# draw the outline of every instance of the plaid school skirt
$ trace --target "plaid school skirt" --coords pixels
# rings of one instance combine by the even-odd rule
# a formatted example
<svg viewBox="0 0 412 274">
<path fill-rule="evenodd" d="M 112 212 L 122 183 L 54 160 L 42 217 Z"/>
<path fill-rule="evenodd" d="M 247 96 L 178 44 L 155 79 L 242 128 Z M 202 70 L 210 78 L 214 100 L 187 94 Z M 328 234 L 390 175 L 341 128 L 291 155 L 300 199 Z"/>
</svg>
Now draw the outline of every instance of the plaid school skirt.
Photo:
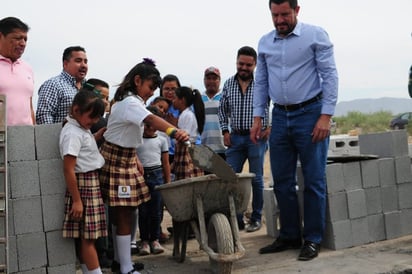
<svg viewBox="0 0 412 274">
<path fill-rule="evenodd" d="M 97 170 L 85 173 L 76 173 L 78 187 L 84 210 L 82 220 L 78 221 L 72 219 L 71 215 L 69 214 L 73 203 L 71 195 L 68 191 L 66 191 L 65 200 L 65 216 L 63 224 L 63 238 L 72 238 L 95 239 L 107 236 L 107 229 L 105 209 L 101 194 Z"/>
<path fill-rule="evenodd" d="M 125 148 L 110 143 L 106 141 L 100 148 L 100 152 L 105 159 L 105 163 L 100 172 L 100 182 L 104 201 L 110 206 L 129 206 L 136 207 L 142 203 L 150 200 L 150 194 L 149 189 L 146 185 L 143 177 L 137 169 L 136 148 Z"/>
<path fill-rule="evenodd" d="M 204 175 L 204 171 L 195 165 L 194 165 L 187 145 L 180 143 L 175 143 L 175 152 L 173 162 L 171 166 L 171 173 L 175 173 L 175 180 L 177 180 L 195 177 L 202 176 Z"/>
</svg>

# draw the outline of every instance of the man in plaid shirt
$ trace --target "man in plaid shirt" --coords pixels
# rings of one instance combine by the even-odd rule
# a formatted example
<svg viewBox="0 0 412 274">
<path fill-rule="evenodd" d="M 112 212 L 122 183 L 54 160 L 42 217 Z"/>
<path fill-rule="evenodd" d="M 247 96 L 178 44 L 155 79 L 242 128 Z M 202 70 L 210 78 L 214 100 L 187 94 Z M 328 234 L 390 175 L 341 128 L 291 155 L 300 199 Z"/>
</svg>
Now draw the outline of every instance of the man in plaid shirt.
<svg viewBox="0 0 412 274">
<path fill-rule="evenodd" d="M 267 149 L 267 138 L 269 134 L 268 123 L 268 106 L 262 125 L 262 137 L 255 145 L 251 140 L 249 131 L 253 123 L 253 112 L 254 70 L 256 66 L 257 54 L 255 50 L 247 45 L 239 49 L 237 55 L 237 73 L 228 79 L 224 84 L 219 105 L 218 115 L 220 124 L 224 138 L 224 145 L 227 146 L 226 155 L 226 160 L 236 173 L 242 172 L 243 166 L 247 159 L 249 163 L 249 171 L 257 175 L 252 181 L 252 189 L 253 193 L 252 208 L 253 209 L 249 224 L 245 231 L 249 232 L 253 232 L 261 229 L 261 222 L 263 203 L 263 176 L 264 156 Z M 243 214 L 239 214 L 238 219 L 239 229 L 244 229 Z"/>
<path fill-rule="evenodd" d="M 82 86 L 85 81 L 85 79 L 88 69 L 88 61 L 85 49 L 79 46 L 65 48 L 63 55 L 63 71 L 57 76 L 45 81 L 41 86 L 38 92 L 38 102 L 36 114 L 36 124 L 49 124 L 62 122 L 67 115 L 75 95 Z"/>
</svg>

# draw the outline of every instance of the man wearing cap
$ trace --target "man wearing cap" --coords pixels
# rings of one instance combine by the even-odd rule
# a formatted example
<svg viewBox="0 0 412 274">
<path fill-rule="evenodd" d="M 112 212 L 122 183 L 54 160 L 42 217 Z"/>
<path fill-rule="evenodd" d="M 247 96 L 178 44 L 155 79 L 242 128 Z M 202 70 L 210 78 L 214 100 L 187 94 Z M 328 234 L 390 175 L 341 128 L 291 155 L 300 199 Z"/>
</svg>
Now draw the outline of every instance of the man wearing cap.
<svg viewBox="0 0 412 274">
<path fill-rule="evenodd" d="M 223 142 L 223 136 L 221 132 L 219 121 L 217 113 L 218 113 L 219 103 L 221 97 L 220 88 L 220 84 L 221 78 L 219 69 L 215 67 L 211 66 L 206 69 L 204 73 L 204 85 L 206 90 L 202 95 L 202 99 L 204 103 L 205 109 L 205 124 L 204 129 L 201 136 L 201 142 L 211 148 L 215 152 L 225 159 L 225 152 L 226 148 Z"/>
<path fill-rule="evenodd" d="M 237 73 L 224 82 L 223 88 L 218 111 L 219 120 L 222 132 L 224 136 L 224 143 L 227 147 L 226 154 L 226 160 L 236 173 L 242 172 L 243 166 L 247 159 L 249 164 L 249 171 L 256 174 L 252 181 L 252 212 L 249 225 L 246 229 L 247 232 L 253 232 L 261 229 L 261 223 L 263 203 L 263 175 L 264 157 L 268 146 L 267 142 L 267 138 L 269 134 L 268 124 L 269 113 L 269 104 L 266 108 L 266 113 L 263 118 L 262 127 L 260 130 L 261 136 L 258 142 L 253 143 L 250 138 L 250 129 L 253 123 L 254 72 L 256 66 L 257 54 L 253 47 L 245 46 L 238 50 L 236 63 Z M 239 229 L 243 229 L 245 225 L 243 221 L 243 214 L 238 214 L 238 223 Z"/>
</svg>

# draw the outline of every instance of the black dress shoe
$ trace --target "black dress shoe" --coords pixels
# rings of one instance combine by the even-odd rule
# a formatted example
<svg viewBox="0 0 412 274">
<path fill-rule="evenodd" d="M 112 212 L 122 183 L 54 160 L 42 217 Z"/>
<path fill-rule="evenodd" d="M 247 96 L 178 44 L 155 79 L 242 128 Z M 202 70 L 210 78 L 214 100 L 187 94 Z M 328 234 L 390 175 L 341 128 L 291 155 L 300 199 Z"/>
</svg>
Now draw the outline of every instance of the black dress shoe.
<svg viewBox="0 0 412 274">
<path fill-rule="evenodd" d="M 320 244 L 315 243 L 310 241 L 305 241 L 303 246 L 300 252 L 298 259 L 299 260 L 303 261 L 307 261 L 317 257 L 320 249 Z"/>
<path fill-rule="evenodd" d="M 273 242 L 273 243 L 267 246 L 260 249 L 259 252 L 260 254 L 273 253 L 284 251 L 290 249 L 298 249 L 300 248 L 302 243 L 301 239 L 283 239 L 279 237 Z"/>
<path fill-rule="evenodd" d="M 261 222 L 257 221 L 252 222 L 246 229 L 246 232 L 254 232 L 260 229 L 261 227 Z"/>
</svg>

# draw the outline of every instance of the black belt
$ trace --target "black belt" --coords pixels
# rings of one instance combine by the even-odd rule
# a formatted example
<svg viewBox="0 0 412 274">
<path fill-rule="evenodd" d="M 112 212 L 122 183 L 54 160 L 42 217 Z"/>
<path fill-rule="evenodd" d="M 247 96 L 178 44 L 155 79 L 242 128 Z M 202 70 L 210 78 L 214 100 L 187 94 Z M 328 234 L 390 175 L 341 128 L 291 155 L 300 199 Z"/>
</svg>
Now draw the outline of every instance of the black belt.
<svg viewBox="0 0 412 274">
<path fill-rule="evenodd" d="M 314 97 L 310 99 L 303 102 L 297 104 L 287 105 L 282 105 L 275 103 L 274 102 L 274 106 L 285 111 L 294 111 L 313 103 L 322 99 L 322 92 L 320 92 Z"/>
<path fill-rule="evenodd" d="M 244 135 L 242 136 L 249 135 L 250 135 L 250 131 L 249 129 L 245 130 L 232 129 L 231 133 L 233 134 L 240 135 Z"/>
</svg>

